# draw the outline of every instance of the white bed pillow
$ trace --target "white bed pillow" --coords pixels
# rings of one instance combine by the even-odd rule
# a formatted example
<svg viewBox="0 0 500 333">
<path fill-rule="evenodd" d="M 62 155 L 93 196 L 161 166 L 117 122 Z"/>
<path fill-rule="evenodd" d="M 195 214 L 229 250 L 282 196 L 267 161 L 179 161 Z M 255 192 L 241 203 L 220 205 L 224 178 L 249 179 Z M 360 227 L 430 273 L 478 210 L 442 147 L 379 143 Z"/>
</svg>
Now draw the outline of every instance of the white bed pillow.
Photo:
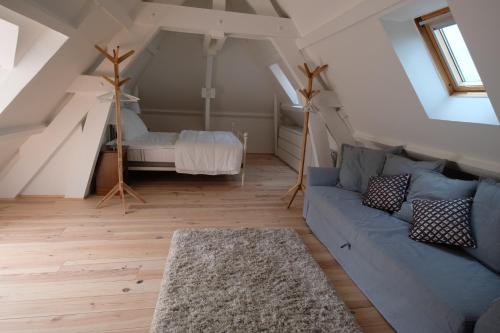
<svg viewBox="0 0 500 333">
<path fill-rule="evenodd" d="M 122 120 L 123 140 L 127 141 L 138 137 L 148 132 L 148 130 L 141 118 L 136 114 L 138 113 L 126 108 L 122 108 Z"/>
</svg>

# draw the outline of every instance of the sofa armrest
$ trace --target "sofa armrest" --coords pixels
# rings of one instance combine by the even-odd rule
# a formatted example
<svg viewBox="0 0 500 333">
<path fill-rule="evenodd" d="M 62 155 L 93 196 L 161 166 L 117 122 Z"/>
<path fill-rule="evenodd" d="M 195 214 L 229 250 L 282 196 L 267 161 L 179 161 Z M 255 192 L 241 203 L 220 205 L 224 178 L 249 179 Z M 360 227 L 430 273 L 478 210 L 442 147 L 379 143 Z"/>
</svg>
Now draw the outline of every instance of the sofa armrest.
<svg viewBox="0 0 500 333">
<path fill-rule="evenodd" d="M 492 304 L 489 308 L 479 319 L 476 323 L 474 330 L 474 333 L 494 333 L 499 331 L 500 325 L 500 298 L 497 298 Z"/>
<path fill-rule="evenodd" d="M 339 176 L 339 169 L 335 168 L 327 167 L 329 168 L 321 167 L 309 167 L 307 177 L 307 186 L 334 186 L 337 184 Z"/>
</svg>

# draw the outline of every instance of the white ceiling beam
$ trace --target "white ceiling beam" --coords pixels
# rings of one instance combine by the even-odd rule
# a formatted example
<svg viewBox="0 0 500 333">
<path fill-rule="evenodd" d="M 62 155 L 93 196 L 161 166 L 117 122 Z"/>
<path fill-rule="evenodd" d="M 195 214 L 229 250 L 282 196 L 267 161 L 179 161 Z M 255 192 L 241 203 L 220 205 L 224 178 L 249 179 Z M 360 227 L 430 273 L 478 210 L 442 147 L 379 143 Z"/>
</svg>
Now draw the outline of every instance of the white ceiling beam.
<svg viewBox="0 0 500 333">
<path fill-rule="evenodd" d="M 285 18 L 240 13 L 190 7 L 170 5 L 159 3 L 142 3 L 138 14 L 134 22 L 136 25 L 157 26 L 164 30 L 193 33 L 205 34 L 209 31 L 220 31 L 232 37 L 238 37 L 259 39 L 272 37 L 287 38 L 299 38 L 298 34 L 294 24 L 291 19 Z"/>
<path fill-rule="evenodd" d="M 115 0 L 94 0 L 97 6 L 107 14 L 114 20 L 119 24 L 126 29 L 130 29 L 133 24 L 133 20 L 131 18 L 122 6 L 118 4 Z"/>
<path fill-rule="evenodd" d="M 120 46 L 120 54 L 124 54 L 131 50 L 135 50 L 134 54 L 121 63 L 120 70 L 122 73 L 128 69 L 130 64 L 132 64 L 142 52 L 145 49 L 149 46 L 158 32 L 158 28 L 154 26 L 139 25 L 135 24 L 129 29 L 131 30 L 123 29 L 113 37 L 111 41 L 107 43 L 109 49 L 115 48 L 116 46 Z M 96 75 L 113 75 L 113 64 L 105 59 L 104 59 L 93 74 Z"/>
<path fill-rule="evenodd" d="M 86 94 L 101 95 L 113 91 L 113 87 L 101 77 L 92 75 L 81 75 L 76 78 L 67 90 L 67 93 L 77 93 Z"/>
<path fill-rule="evenodd" d="M 270 0 L 247 0 L 247 2 L 258 15 L 270 16 L 279 17 L 279 15 L 276 11 Z"/>
</svg>

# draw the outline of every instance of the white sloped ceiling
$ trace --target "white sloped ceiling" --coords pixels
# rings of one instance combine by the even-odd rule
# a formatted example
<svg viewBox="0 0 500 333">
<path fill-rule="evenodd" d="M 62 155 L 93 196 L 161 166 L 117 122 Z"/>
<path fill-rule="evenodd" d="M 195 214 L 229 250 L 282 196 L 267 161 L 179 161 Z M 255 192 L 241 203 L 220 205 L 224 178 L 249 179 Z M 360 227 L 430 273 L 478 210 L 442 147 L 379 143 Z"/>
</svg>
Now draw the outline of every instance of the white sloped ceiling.
<svg viewBox="0 0 500 333">
<path fill-rule="evenodd" d="M 337 92 L 357 137 L 390 144 L 406 144 L 410 150 L 429 155 L 454 160 L 471 171 L 476 168 L 486 170 L 485 174 L 498 174 L 500 169 L 500 130 L 499 126 L 455 122 L 429 119 L 426 114 L 397 56 L 380 20 L 381 16 L 392 11 L 396 6 L 385 8 L 391 1 L 367 0 L 349 8 L 346 1 L 316 0 L 314 5 L 298 0 L 282 0 L 278 3 L 285 9 L 295 22 L 303 37 L 299 44 L 305 45 L 305 52 L 317 62 L 329 64 L 327 78 Z M 451 9 L 457 13 L 456 18 L 466 40 L 471 40 L 469 47 L 487 87 L 493 105 L 498 116 L 500 105 L 498 99 L 500 92 L 498 57 L 498 43 L 487 42 L 500 32 L 494 13 L 500 12 L 500 2 L 481 0 L 472 2 L 464 0 L 450 0 Z M 328 22 L 331 29 L 325 36 L 325 25 L 321 28 L 322 38 L 318 38 L 318 22 Z M 444 4 L 442 0 L 435 0 L 436 5 Z M 366 10 L 368 1 L 370 1 L 371 11 Z M 373 6 L 380 3 L 380 11 Z M 468 15 L 472 5 L 473 15 Z"/>
</svg>

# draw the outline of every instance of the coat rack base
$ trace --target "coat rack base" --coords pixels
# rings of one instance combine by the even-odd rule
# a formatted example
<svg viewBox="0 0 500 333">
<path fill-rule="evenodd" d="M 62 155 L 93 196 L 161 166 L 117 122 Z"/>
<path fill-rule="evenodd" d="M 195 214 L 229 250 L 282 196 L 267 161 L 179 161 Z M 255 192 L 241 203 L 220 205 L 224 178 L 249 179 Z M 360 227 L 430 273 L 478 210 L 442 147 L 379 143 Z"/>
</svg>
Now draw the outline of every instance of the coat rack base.
<svg viewBox="0 0 500 333">
<path fill-rule="evenodd" d="M 289 189 L 289 191 L 285 194 L 284 198 L 285 197 L 291 194 L 292 194 L 291 198 L 288 204 L 287 208 L 288 210 L 291 206 L 296 196 L 299 191 L 303 193 L 305 193 L 305 185 L 300 182 L 298 183 Z"/>
<path fill-rule="evenodd" d="M 123 183 L 118 183 L 99 201 L 96 207 L 97 208 L 101 208 L 103 204 L 114 196 L 119 192 L 121 200 L 122 204 L 123 212 L 125 215 L 127 212 L 126 210 L 125 193 L 127 193 L 133 197 L 137 200 L 142 203 L 146 203 L 146 201 L 126 183 L 122 182 Z"/>
</svg>

